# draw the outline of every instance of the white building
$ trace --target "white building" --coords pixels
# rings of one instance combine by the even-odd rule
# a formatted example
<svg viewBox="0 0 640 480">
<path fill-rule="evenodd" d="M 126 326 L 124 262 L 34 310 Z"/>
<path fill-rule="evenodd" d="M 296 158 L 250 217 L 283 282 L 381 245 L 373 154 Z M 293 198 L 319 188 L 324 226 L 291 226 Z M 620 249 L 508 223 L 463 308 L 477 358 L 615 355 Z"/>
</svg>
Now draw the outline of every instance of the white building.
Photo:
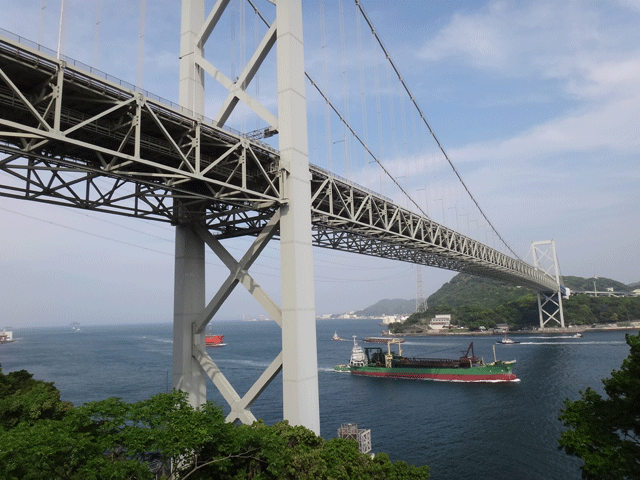
<svg viewBox="0 0 640 480">
<path fill-rule="evenodd" d="M 448 329 L 451 324 L 451 314 L 441 314 L 436 316 L 431 320 L 429 325 L 433 329 Z"/>
<path fill-rule="evenodd" d="M 382 316 L 382 324 L 384 325 L 388 325 L 392 323 L 400 323 L 405 321 L 408 317 L 408 315 L 386 315 Z"/>
<path fill-rule="evenodd" d="M 396 316 L 387 315 L 383 315 L 385 316 L 382 316 L 382 324 L 384 325 L 388 325 L 390 324 L 399 322 L 399 321 Z"/>
</svg>

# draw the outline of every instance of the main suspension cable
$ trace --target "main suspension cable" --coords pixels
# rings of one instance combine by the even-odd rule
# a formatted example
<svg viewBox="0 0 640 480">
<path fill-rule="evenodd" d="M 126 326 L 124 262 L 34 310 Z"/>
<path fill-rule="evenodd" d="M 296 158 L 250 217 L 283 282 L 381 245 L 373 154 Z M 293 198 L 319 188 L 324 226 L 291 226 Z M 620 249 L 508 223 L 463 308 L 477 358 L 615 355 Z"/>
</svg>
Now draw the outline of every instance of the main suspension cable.
<svg viewBox="0 0 640 480">
<path fill-rule="evenodd" d="M 466 191 L 469 196 L 472 200 L 485 220 L 505 246 L 514 256 L 520 260 L 520 258 L 511 248 L 497 231 L 484 212 L 476 200 L 463 180 L 460 174 L 453 164 L 431 127 L 414 97 L 402 77 L 392 58 L 382 42 L 370 20 L 363 8 L 360 0 L 355 0 L 355 2 L 370 28 L 372 33 L 375 37 L 379 45 L 396 74 L 404 89 L 408 95 L 424 123 L 428 129 L 442 153 Z"/>
<path fill-rule="evenodd" d="M 423 210 L 405 190 L 384 166 L 382 162 L 378 159 L 368 146 L 349 124 L 316 83 L 305 70 L 305 75 L 312 85 L 338 117 L 343 124 L 366 151 L 378 164 L 386 174 L 400 190 L 415 206 L 422 214 L 425 218 L 429 218 Z M 260 12 L 256 5 L 251 0 L 247 0 L 254 9 L 255 12 L 260 15 L 261 18 L 267 27 L 270 28 L 270 24 L 268 22 Z"/>
</svg>

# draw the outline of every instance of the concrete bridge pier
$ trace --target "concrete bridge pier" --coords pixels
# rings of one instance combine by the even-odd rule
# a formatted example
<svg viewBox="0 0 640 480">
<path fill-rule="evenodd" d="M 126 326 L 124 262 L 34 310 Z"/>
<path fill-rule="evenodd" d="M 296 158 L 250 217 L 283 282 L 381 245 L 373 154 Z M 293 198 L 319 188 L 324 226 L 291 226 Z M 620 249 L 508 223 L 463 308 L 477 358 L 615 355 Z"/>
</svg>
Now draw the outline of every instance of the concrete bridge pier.
<svg viewBox="0 0 640 480">
<path fill-rule="evenodd" d="M 311 194 L 308 149 L 301 0 L 276 0 L 277 33 L 277 53 L 279 146 L 285 194 L 289 202 L 281 207 L 280 235 L 281 253 L 282 341 L 283 365 L 283 416 L 294 425 L 303 425 L 319 434 L 320 429 L 316 333 L 311 216 Z"/>
<path fill-rule="evenodd" d="M 194 324 L 202 315 L 205 305 L 205 254 L 204 243 L 197 233 L 189 227 L 178 225 L 176 229 L 174 295 L 173 352 L 173 388 L 187 392 L 189 397 L 189 403 L 195 407 L 206 403 L 206 375 L 200 364 L 193 355 L 193 345 L 199 346 L 201 350 L 205 349 L 204 334 L 195 334 L 194 329 Z"/>
<path fill-rule="evenodd" d="M 278 103 L 278 119 L 260 111 L 279 135 L 280 169 L 283 191 L 278 210 L 241 261 L 236 261 L 206 229 L 204 224 L 176 227 L 175 301 L 174 314 L 174 387 L 188 392 L 191 404 L 197 406 L 206 401 L 206 376 L 210 378 L 232 408 L 228 420 L 249 423 L 255 419 L 249 410 L 250 405 L 281 370 L 283 381 L 283 418 L 294 425 L 302 425 L 320 434 L 311 214 L 311 178 L 309 170 L 301 0 L 276 0 L 276 32 L 271 28 L 262 47 L 265 51 L 255 57 L 256 64 L 246 66 L 247 78 L 252 78 L 266 53 L 276 39 Z M 282 328 L 282 352 L 272 363 L 242 399 L 206 353 L 203 330 L 238 282 L 244 285 Z M 180 104 L 192 108 L 196 116 L 204 113 L 204 80 L 199 62 L 203 63 L 204 44 L 228 5 L 228 0 L 219 0 L 205 21 L 204 0 L 182 0 L 180 62 Z M 281 251 L 281 307 L 277 306 L 250 276 L 248 270 L 268 241 L 279 232 Z M 204 280 L 204 248 L 205 242 L 229 269 L 230 274 L 210 303 L 205 305 Z M 220 125 L 224 124 L 238 100 L 232 97 L 217 120 Z M 245 80 L 238 80 L 230 89 L 230 98 L 237 94 L 237 88 L 246 89 Z"/>
</svg>

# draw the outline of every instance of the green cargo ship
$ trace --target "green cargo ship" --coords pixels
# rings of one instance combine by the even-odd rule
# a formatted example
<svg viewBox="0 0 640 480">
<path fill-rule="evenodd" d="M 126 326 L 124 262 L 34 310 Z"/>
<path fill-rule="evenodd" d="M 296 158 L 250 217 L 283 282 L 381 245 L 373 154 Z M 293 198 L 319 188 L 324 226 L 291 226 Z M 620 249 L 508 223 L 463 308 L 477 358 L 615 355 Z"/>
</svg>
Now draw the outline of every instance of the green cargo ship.
<svg viewBox="0 0 640 480">
<path fill-rule="evenodd" d="M 495 346 L 494 350 L 494 363 L 485 363 L 482 359 L 475 356 L 472 342 L 464 355 L 458 359 L 420 358 L 413 358 L 403 357 L 401 346 L 395 339 L 391 339 L 387 342 L 388 352 L 384 353 L 382 347 L 367 347 L 363 349 L 358 345 L 354 335 L 354 344 L 350 361 L 348 365 L 336 365 L 335 370 L 365 376 L 449 381 L 470 382 L 509 382 L 516 381 L 517 377 L 513 374 L 514 361 L 499 361 L 495 359 Z M 391 352 L 391 344 L 398 344 L 399 353 Z"/>
</svg>

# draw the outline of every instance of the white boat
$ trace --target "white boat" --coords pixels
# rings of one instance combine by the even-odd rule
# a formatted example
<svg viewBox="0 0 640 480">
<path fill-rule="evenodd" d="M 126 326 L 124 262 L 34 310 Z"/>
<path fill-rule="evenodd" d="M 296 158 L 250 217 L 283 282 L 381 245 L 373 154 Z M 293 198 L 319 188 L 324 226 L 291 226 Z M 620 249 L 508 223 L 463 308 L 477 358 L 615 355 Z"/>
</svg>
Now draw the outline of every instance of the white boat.
<svg viewBox="0 0 640 480">
<path fill-rule="evenodd" d="M 507 332 L 505 332 L 503 339 L 497 341 L 496 343 L 501 344 L 514 344 L 521 343 L 507 337 Z"/>
<path fill-rule="evenodd" d="M 580 333 L 575 333 L 577 334 L 573 335 L 573 338 L 581 338 L 583 335 Z"/>
<path fill-rule="evenodd" d="M 343 341 L 344 339 L 338 336 L 337 331 L 336 331 L 333 336 L 331 340 L 338 341 Z"/>
<path fill-rule="evenodd" d="M 14 341 L 13 335 L 13 331 L 9 331 L 5 328 L 0 333 L 0 343 L 9 343 Z"/>
<path fill-rule="evenodd" d="M 345 365 L 336 365 L 334 368 L 335 371 L 342 372 L 350 372 L 352 366 L 359 367 L 365 366 L 367 363 L 367 358 L 365 353 L 362 347 L 357 344 L 356 337 L 354 334 L 353 339 L 354 344 L 353 344 L 351 356 L 349 364 Z"/>
</svg>

